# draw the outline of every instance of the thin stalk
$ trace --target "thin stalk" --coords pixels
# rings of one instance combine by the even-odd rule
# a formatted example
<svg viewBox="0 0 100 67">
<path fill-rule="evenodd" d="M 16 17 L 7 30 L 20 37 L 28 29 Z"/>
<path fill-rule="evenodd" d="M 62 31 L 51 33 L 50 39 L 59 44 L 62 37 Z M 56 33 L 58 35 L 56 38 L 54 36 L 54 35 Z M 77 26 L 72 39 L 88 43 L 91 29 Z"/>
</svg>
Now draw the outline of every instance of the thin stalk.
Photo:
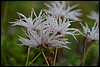
<svg viewBox="0 0 100 67">
<path fill-rule="evenodd" d="M 83 62 L 82 64 L 84 67 L 85 61 L 86 49 L 87 38 L 86 38 L 84 47 L 83 56 Z"/>
<path fill-rule="evenodd" d="M 57 55 L 58 48 L 56 48 L 55 56 L 54 59 L 53 65 L 54 67 L 55 63 Z"/>
<path fill-rule="evenodd" d="M 26 62 L 26 66 L 27 66 L 29 57 L 30 51 L 30 47 L 28 47 L 28 53 Z"/>
<path fill-rule="evenodd" d="M 50 66 L 48 62 L 44 53 L 42 49 L 41 51 L 45 59 L 48 66 Z"/>
<path fill-rule="evenodd" d="M 85 57 L 86 59 L 86 55 L 90 48 L 91 47 L 88 47 L 85 53 L 84 58 L 83 58 L 78 66 L 81 65 L 84 60 Z"/>
<path fill-rule="evenodd" d="M 41 52 L 28 64 L 28 66 L 32 64 L 39 56 L 41 53 Z"/>
<path fill-rule="evenodd" d="M 3 17 L 1 14 L 1 19 L 2 25 L 1 25 L 3 29 L 4 31 L 7 25 L 5 22 L 7 22 L 8 17 L 7 19 L 8 15 L 8 9 L 9 1 L 5 1 L 4 9 L 3 13 Z"/>
<path fill-rule="evenodd" d="M 85 59 L 86 55 L 85 57 L 86 53 L 86 49 L 87 51 L 86 47 L 87 41 L 87 35 L 90 33 L 88 32 L 87 31 L 85 42 L 83 49 L 83 57 L 79 65 L 82 63 L 83 67 L 85 63 Z"/>
</svg>

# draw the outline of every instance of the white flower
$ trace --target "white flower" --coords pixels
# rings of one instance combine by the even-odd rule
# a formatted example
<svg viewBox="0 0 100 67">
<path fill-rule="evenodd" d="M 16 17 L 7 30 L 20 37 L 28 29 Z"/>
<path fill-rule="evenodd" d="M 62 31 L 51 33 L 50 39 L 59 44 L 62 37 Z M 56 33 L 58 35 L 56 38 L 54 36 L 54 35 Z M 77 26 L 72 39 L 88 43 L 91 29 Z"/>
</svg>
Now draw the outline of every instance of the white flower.
<svg viewBox="0 0 100 67">
<path fill-rule="evenodd" d="M 84 23 L 86 24 L 86 28 L 82 23 L 80 23 L 83 28 L 84 32 L 83 35 L 89 39 L 89 40 L 94 41 L 99 41 L 99 28 L 97 24 L 95 22 L 92 28 L 90 30 L 89 28 L 87 24 L 88 23 Z"/>
<path fill-rule="evenodd" d="M 24 45 L 37 48 L 48 47 L 53 47 L 62 48 L 66 48 L 71 49 L 65 45 L 68 44 L 69 44 L 69 43 L 66 38 L 59 38 L 63 36 L 60 36 L 50 35 L 52 29 L 51 28 L 47 28 L 47 29 L 36 32 L 37 31 L 32 31 L 27 34 L 25 35 L 27 35 L 29 39 L 24 38 L 20 37 L 19 36 L 19 41 L 20 41 L 23 43 L 19 45 Z"/>
<path fill-rule="evenodd" d="M 65 18 L 77 21 L 80 21 L 79 17 L 78 19 L 77 16 L 79 16 L 81 15 L 80 11 L 82 11 L 80 9 L 76 10 L 73 10 L 74 8 L 78 6 L 79 5 L 75 5 L 71 7 L 69 6 L 66 7 L 66 2 L 64 1 L 59 2 L 61 1 L 54 1 L 50 3 L 52 4 L 51 5 L 47 4 L 45 4 L 49 9 L 48 10 L 44 9 L 44 11 L 50 14 L 52 14 L 56 16 L 57 17 L 67 17 Z"/>
<path fill-rule="evenodd" d="M 18 14 L 20 19 L 16 20 L 18 21 L 12 22 L 10 22 L 14 24 L 11 26 L 16 26 L 16 25 L 25 27 L 25 29 L 26 27 L 28 31 L 36 30 L 38 28 L 36 28 L 43 20 L 44 22 L 44 19 L 42 15 L 42 9 L 38 16 L 36 14 L 32 8 L 31 15 L 29 18 L 27 18 L 22 14 L 17 12 L 17 14 Z M 32 20 L 33 12 L 35 17 L 34 20 L 33 18 Z M 22 20 L 21 18 L 22 16 Z M 42 26 L 42 28 L 43 28 L 43 27 Z"/>
<path fill-rule="evenodd" d="M 75 36 L 73 35 L 79 35 L 74 33 L 79 32 L 81 32 L 77 29 L 73 28 L 69 28 L 69 25 L 70 27 L 71 23 L 69 23 L 74 21 L 66 21 L 66 18 L 63 19 L 63 20 L 60 18 L 56 19 L 58 18 L 54 18 L 56 17 L 52 15 L 53 16 L 48 15 L 47 17 L 46 15 L 46 21 L 47 19 L 46 23 L 47 22 L 49 27 L 54 29 L 51 31 L 53 31 L 55 35 L 63 35 L 68 34 L 66 35 L 71 35 L 77 40 Z"/>
<path fill-rule="evenodd" d="M 94 11 L 93 10 L 90 14 L 90 15 L 87 16 L 87 17 L 96 21 L 96 23 L 99 23 L 99 13 L 98 13 Z"/>
<path fill-rule="evenodd" d="M 90 14 L 89 16 L 88 14 L 88 18 L 95 20 L 98 20 L 99 18 L 99 13 L 97 13 L 94 11 L 93 10 Z"/>
</svg>

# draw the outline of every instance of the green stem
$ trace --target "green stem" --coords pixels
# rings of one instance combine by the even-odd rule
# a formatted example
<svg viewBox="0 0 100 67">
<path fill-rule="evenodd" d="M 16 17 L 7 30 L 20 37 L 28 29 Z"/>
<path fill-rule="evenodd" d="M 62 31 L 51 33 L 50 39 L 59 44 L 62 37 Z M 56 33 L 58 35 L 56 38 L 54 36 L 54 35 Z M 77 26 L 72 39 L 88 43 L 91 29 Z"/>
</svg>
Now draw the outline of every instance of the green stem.
<svg viewBox="0 0 100 67">
<path fill-rule="evenodd" d="M 84 48 L 83 57 L 83 61 L 82 65 L 84 66 L 85 62 L 85 58 L 86 52 L 86 47 L 87 37 L 85 43 Z"/>
<path fill-rule="evenodd" d="M 27 66 L 29 57 L 30 51 L 30 47 L 28 47 L 28 53 L 26 62 L 26 66 Z"/>
<path fill-rule="evenodd" d="M 32 64 L 36 59 L 37 57 L 38 59 L 38 57 L 41 53 L 41 52 L 28 64 L 28 66 Z"/>
<path fill-rule="evenodd" d="M 55 63 L 57 55 L 58 48 L 56 48 L 55 56 L 54 59 L 53 65 L 54 67 Z"/>
<path fill-rule="evenodd" d="M 45 59 L 48 66 L 50 66 L 48 62 L 44 53 L 42 49 L 41 51 Z"/>
<path fill-rule="evenodd" d="M 1 15 L 2 18 L 1 19 L 2 25 L 1 26 L 4 31 L 5 31 L 7 24 L 4 22 L 7 22 L 8 13 L 8 9 L 9 1 L 5 1 L 4 9 L 3 14 L 3 16 Z"/>
<path fill-rule="evenodd" d="M 82 64 L 84 60 L 85 57 L 86 58 L 87 53 L 91 47 L 92 46 L 88 47 L 85 53 L 84 58 L 82 58 L 82 59 L 80 63 L 78 66 Z"/>
<path fill-rule="evenodd" d="M 83 49 L 83 57 L 79 65 L 82 63 L 83 67 L 85 63 L 85 57 L 87 56 L 85 56 L 88 48 L 86 48 L 87 40 L 87 35 L 90 33 L 88 32 L 87 31 L 85 42 Z"/>
</svg>

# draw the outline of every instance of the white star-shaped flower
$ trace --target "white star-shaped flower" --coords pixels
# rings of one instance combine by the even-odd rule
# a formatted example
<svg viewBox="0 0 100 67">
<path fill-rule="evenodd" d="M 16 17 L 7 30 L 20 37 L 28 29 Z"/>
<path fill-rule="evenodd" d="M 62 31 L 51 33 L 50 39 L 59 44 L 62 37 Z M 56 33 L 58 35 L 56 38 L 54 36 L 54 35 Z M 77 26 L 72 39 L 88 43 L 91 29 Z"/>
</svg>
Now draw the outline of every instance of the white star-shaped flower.
<svg viewBox="0 0 100 67">
<path fill-rule="evenodd" d="M 97 24 L 95 22 L 92 28 L 90 29 L 87 24 L 88 23 L 84 23 L 86 24 L 86 28 L 82 23 L 80 23 L 83 28 L 84 32 L 85 33 L 81 33 L 90 40 L 93 41 L 99 41 L 99 28 Z"/>
<path fill-rule="evenodd" d="M 74 10 L 73 9 L 78 6 L 78 4 L 71 7 L 69 6 L 66 7 L 66 1 L 60 1 L 62 2 L 58 1 L 54 1 L 50 3 L 52 4 L 50 5 L 46 3 L 45 4 L 49 9 L 48 10 L 44 9 L 44 11 L 50 14 L 52 14 L 56 16 L 57 17 L 66 17 L 68 19 L 76 21 L 80 21 L 80 19 L 76 17 L 81 15 L 80 11 L 82 11 L 80 9 Z"/>
<path fill-rule="evenodd" d="M 18 15 L 20 19 L 18 19 L 18 20 L 14 22 L 9 22 L 14 24 L 11 26 L 17 26 L 15 25 L 21 26 L 27 28 L 28 31 L 32 31 L 33 29 L 33 31 L 37 29 L 38 29 L 40 28 L 36 28 L 40 23 L 41 25 L 42 20 L 43 22 L 45 18 L 43 17 L 42 10 L 40 12 L 38 16 L 36 14 L 33 9 L 32 7 L 31 16 L 28 18 L 26 17 L 22 14 L 17 12 Z M 33 18 L 32 20 L 33 12 L 35 17 L 34 20 Z M 21 19 L 21 17 L 22 17 L 22 18 Z M 43 27 L 42 26 L 42 28 L 43 28 Z"/>
<path fill-rule="evenodd" d="M 74 21 L 67 21 L 65 17 L 64 16 L 63 20 L 60 18 L 57 19 L 56 17 L 52 15 L 53 16 L 48 15 L 47 17 L 46 15 L 46 21 L 47 19 L 46 23 L 47 22 L 49 27 L 54 29 L 51 31 L 53 31 L 55 35 L 61 35 L 59 34 L 63 35 L 68 34 L 66 35 L 71 35 L 77 40 L 75 36 L 75 35 L 79 35 L 79 31 L 80 32 L 78 29 L 74 28 L 70 28 L 68 27 L 72 24 L 70 23 Z M 75 33 L 78 32 L 78 34 Z"/>
<path fill-rule="evenodd" d="M 27 35 L 29 39 L 23 38 L 24 37 L 19 37 L 19 41 L 23 43 L 19 45 L 24 45 L 37 48 L 48 47 L 53 47 L 62 48 L 66 48 L 71 49 L 65 45 L 68 44 L 69 44 L 69 43 L 66 38 L 59 38 L 64 36 L 60 36 L 50 35 L 52 29 L 51 28 L 47 28 L 47 29 L 36 32 L 37 31 L 32 31 L 27 34 L 25 35 Z"/>
<path fill-rule="evenodd" d="M 99 13 L 98 13 L 94 11 L 93 10 L 90 14 L 89 16 L 88 14 L 88 18 L 95 20 L 98 20 L 99 18 Z"/>
<path fill-rule="evenodd" d="M 87 17 L 96 21 L 96 23 L 99 23 L 99 13 L 98 13 L 94 11 L 90 12 L 90 15 L 87 16 Z"/>
</svg>

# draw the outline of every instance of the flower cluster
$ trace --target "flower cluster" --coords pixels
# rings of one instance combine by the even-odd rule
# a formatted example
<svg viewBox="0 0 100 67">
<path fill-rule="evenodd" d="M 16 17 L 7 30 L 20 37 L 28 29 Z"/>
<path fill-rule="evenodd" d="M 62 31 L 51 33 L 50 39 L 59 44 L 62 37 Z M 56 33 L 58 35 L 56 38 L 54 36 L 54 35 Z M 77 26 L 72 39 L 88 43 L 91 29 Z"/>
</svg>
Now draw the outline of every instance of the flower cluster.
<svg viewBox="0 0 100 67">
<path fill-rule="evenodd" d="M 66 3 L 63 1 L 59 2 L 61 1 L 55 1 L 50 3 L 52 4 L 50 5 L 46 3 L 44 4 L 49 8 L 48 10 L 44 9 L 40 11 L 39 15 L 36 15 L 36 14 L 33 8 L 32 7 L 31 16 L 28 17 L 28 18 L 22 14 L 17 12 L 18 15 L 20 19 L 18 19 L 14 22 L 10 22 L 13 23 L 12 26 L 16 26 L 17 25 L 22 27 L 23 29 L 23 27 L 27 29 L 27 31 L 23 30 L 29 39 L 24 38 L 19 36 L 19 41 L 20 41 L 23 43 L 19 45 L 26 45 L 32 47 L 38 48 L 45 47 L 51 47 L 64 48 L 62 47 L 70 49 L 68 46 L 65 46 L 71 42 L 68 42 L 68 39 L 63 36 L 67 35 L 65 36 L 70 35 L 72 35 L 77 41 L 77 37 L 76 39 L 75 35 L 79 35 L 81 33 L 78 29 L 74 28 L 70 28 L 71 22 L 78 21 L 82 21 L 76 16 L 80 16 L 81 15 L 80 10 L 81 9 L 75 10 L 73 9 L 79 5 L 75 5 L 71 7 L 69 6 L 66 7 Z M 90 40 L 95 40 L 95 41 L 99 40 L 99 29 L 97 24 L 95 23 L 94 22 L 94 27 L 93 25 L 92 30 L 90 30 L 86 22 L 86 27 L 81 23 L 80 23 L 83 28 L 84 31 L 83 36 L 87 37 Z M 93 19 L 99 22 L 99 14 L 96 14 L 96 12 L 91 12 L 89 16 L 88 14 L 88 18 Z M 35 16 L 33 20 L 33 15 Z"/>
<path fill-rule="evenodd" d="M 81 9 L 73 9 L 76 8 L 79 4 L 74 5 L 72 6 L 68 5 L 67 6 L 65 1 L 52 1 L 54 2 L 50 2 L 50 4 L 45 3 L 45 4 L 48 8 L 49 9 L 44 9 L 40 11 L 39 15 L 38 16 L 32 7 L 31 14 L 28 18 L 21 13 L 17 12 L 17 13 L 19 17 L 19 19 L 15 19 L 17 20 L 13 22 L 9 22 L 12 23 L 12 26 L 20 26 L 27 37 L 28 38 L 26 38 L 19 36 L 19 41 L 22 43 L 18 45 L 25 45 L 29 47 L 28 49 L 28 53 L 27 58 L 26 65 L 28 65 L 28 63 L 30 47 L 33 47 L 38 49 L 38 47 L 41 51 L 32 61 L 31 63 L 30 61 L 29 65 L 42 53 L 49 67 L 50 64 L 51 66 L 53 56 L 51 56 L 54 52 L 54 50 L 53 49 L 51 50 L 49 55 L 45 56 L 44 51 L 40 49 L 45 48 L 49 49 L 53 48 L 56 48 L 55 53 L 53 65 L 55 65 L 55 64 L 57 53 L 58 48 L 65 48 L 70 49 L 67 45 L 71 43 L 71 42 L 67 41 L 70 40 L 65 36 L 69 36 L 69 35 L 73 36 L 73 37 L 78 43 L 77 37 L 76 39 L 76 35 L 80 35 L 81 33 L 85 38 L 86 36 L 85 44 L 83 48 L 84 48 L 83 51 L 83 56 L 84 56 L 81 63 L 83 63 L 84 66 L 84 61 L 85 53 L 87 50 L 88 49 L 86 44 L 87 40 L 90 41 L 92 42 L 90 43 L 96 43 L 94 42 L 99 41 L 99 13 L 97 13 L 94 11 L 90 12 L 90 15 L 87 15 L 88 18 L 91 19 L 95 20 L 95 22 L 92 28 L 90 29 L 87 23 L 85 21 L 86 26 L 83 25 L 81 21 L 83 20 L 79 19 L 79 17 L 83 14 L 79 11 L 81 11 Z M 79 22 L 82 27 L 84 32 L 82 32 L 78 29 L 74 28 L 71 27 L 72 22 L 77 22 L 75 21 Z M 34 15 L 34 19 L 33 17 Z"/>
<path fill-rule="evenodd" d="M 68 42 L 68 39 L 63 36 L 67 35 L 71 35 L 77 40 L 75 36 L 75 35 L 79 35 L 75 33 L 80 31 L 79 30 L 75 28 L 71 28 L 69 27 L 71 24 L 71 22 L 77 21 L 81 20 L 75 16 L 80 16 L 80 15 L 79 11 L 81 10 L 77 10 L 69 11 L 71 10 L 77 6 L 77 5 L 70 7 L 69 5 L 67 9 L 66 8 L 65 2 L 62 1 L 62 2 L 55 1 L 55 2 L 50 3 L 54 6 L 52 7 L 47 4 L 45 5 L 48 6 L 50 10 L 44 10 L 44 14 L 42 10 L 40 11 L 39 15 L 36 15 L 36 14 L 33 8 L 32 7 L 31 16 L 28 17 L 28 18 L 23 15 L 24 14 L 18 13 L 17 13 L 20 19 L 16 19 L 18 20 L 14 22 L 10 22 L 13 23 L 12 26 L 16 26 L 17 25 L 22 27 L 23 29 L 23 27 L 27 29 L 27 31 L 23 30 L 27 36 L 28 38 L 29 39 L 25 38 L 24 38 L 20 36 L 19 37 L 19 41 L 23 42 L 22 43 L 22 44 L 19 45 L 26 45 L 32 47 L 38 48 L 49 47 L 64 48 L 66 48 L 71 49 L 67 46 L 65 46 L 71 42 Z M 74 21 L 69 21 L 68 19 L 72 19 Z M 35 17 L 33 20 L 33 13 Z M 61 17 L 62 15 L 63 17 L 63 18 Z"/>
</svg>

